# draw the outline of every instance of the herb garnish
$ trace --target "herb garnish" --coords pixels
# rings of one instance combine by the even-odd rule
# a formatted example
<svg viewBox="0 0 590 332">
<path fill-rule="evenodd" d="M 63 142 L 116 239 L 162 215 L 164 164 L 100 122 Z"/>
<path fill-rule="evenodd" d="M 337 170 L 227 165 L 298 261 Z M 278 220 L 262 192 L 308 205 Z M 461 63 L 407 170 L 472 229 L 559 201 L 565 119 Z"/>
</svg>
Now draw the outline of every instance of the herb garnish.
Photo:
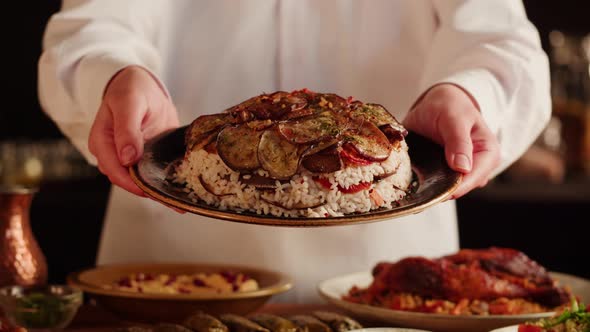
<svg viewBox="0 0 590 332">
<path fill-rule="evenodd" d="M 568 321 L 574 321 L 578 325 L 582 325 L 579 327 L 584 327 L 584 332 L 590 332 L 590 312 L 586 312 L 586 306 L 582 303 L 578 303 L 576 299 L 572 297 L 571 304 L 571 308 L 565 309 L 563 313 L 557 317 L 543 320 L 541 322 L 541 326 L 546 329 L 551 328 L 564 323 Z"/>
</svg>

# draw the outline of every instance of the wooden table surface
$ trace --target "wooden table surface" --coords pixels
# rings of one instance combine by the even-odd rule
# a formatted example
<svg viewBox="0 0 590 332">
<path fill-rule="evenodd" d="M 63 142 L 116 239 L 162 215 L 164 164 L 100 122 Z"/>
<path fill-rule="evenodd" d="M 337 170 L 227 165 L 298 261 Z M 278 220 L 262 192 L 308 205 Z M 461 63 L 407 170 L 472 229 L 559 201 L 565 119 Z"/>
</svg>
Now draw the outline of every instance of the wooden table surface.
<svg viewBox="0 0 590 332">
<path fill-rule="evenodd" d="M 131 322 L 125 322 L 97 306 L 88 304 L 81 307 L 76 317 L 70 326 L 63 332 L 111 332 L 117 328 L 135 325 L 139 325 Z M 336 307 L 324 304 L 267 304 L 261 308 L 258 312 L 274 313 L 280 315 L 288 315 L 302 313 L 308 313 L 315 310 L 328 310 L 338 312 L 343 312 Z"/>
</svg>

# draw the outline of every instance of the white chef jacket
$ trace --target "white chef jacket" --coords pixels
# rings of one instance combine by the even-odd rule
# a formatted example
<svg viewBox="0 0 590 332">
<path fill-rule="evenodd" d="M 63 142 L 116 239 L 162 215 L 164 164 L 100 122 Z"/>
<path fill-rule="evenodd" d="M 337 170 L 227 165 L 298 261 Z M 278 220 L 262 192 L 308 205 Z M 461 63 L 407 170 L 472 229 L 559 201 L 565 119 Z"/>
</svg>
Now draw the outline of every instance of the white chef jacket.
<svg viewBox="0 0 590 332">
<path fill-rule="evenodd" d="M 502 169 L 525 151 L 547 122 L 550 112 L 548 64 L 535 29 L 527 19 L 522 3 L 515 0 L 154 0 L 79 0 L 64 2 L 62 10 L 50 19 L 44 39 L 44 52 L 39 63 L 39 94 L 43 108 L 90 162 L 96 162 L 87 147 L 88 135 L 107 83 L 116 72 L 129 65 L 138 65 L 150 70 L 168 92 L 178 109 L 182 125 L 202 114 L 219 112 L 259 93 L 304 88 L 354 97 L 362 101 L 381 103 L 401 120 L 419 95 L 435 84 L 446 81 L 461 86 L 475 98 L 486 122 L 501 141 Z M 244 264 L 283 271 L 293 277 L 296 288 L 282 296 L 282 300 L 311 302 L 318 299 L 314 286 L 322 279 L 346 273 L 369 269 L 379 260 L 395 260 L 408 255 L 439 256 L 459 249 L 454 202 L 445 202 L 419 214 L 393 220 L 362 225 L 308 229 L 282 228 L 232 223 L 189 214 L 181 215 L 151 200 L 139 198 L 114 186 L 108 208 L 97 263 L 186 261 Z"/>
</svg>

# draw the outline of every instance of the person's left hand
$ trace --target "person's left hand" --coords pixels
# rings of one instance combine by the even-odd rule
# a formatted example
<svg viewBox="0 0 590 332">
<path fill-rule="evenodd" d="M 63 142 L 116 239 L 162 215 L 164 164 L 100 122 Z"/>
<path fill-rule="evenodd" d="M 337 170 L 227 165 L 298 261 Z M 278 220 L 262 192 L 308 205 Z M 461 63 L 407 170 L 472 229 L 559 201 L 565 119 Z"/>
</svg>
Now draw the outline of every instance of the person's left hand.
<svg viewBox="0 0 590 332">
<path fill-rule="evenodd" d="M 441 84 L 433 87 L 423 95 L 410 111 L 404 121 L 404 126 L 409 130 L 431 139 L 444 147 L 447 162 L 452 169 L 464 174 L 462 182 L 452 196 L 453 199 L 459 198 L 475 188 L 485 186 L 490 178 L 493 171 L 500 163 L 500 152 L 499 144 L 495 136 L 486 125 L 476 103 L 469 94 L 454 84 Z"/>
</svg>

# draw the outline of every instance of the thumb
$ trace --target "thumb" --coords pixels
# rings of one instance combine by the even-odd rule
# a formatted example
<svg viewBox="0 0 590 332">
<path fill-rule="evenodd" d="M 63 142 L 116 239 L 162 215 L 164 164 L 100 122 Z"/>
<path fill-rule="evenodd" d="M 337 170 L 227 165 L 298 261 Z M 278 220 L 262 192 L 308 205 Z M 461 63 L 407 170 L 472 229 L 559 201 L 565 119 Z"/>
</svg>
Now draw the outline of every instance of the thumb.
<svg viewBox="0 0 590 332">
<path fill-rule="evenodd" d="M 463 173 L 468 173 L 471 171 L 473 162 L 473 146 L 471 138 L 471 125 L 463 120 L 453 121 L 447 120 L 447 123 L 439 123 L 439 129 L 445 150 L 445 155 L 448 165 L 454 170 Z"/>
<path fill-rule="evenodd" d="M 141 128 L 142 120 L 146 113 L 147 106 L 145 98 L 138 96 L 128 95 L 116 101 L 109 103 L 111 108 L 113 119 L 114 140 L 119 160 L 122 165 L 127 166 L 134 164 L 140 157 L 143 153 L 143 136 Z"/>
</svg>

